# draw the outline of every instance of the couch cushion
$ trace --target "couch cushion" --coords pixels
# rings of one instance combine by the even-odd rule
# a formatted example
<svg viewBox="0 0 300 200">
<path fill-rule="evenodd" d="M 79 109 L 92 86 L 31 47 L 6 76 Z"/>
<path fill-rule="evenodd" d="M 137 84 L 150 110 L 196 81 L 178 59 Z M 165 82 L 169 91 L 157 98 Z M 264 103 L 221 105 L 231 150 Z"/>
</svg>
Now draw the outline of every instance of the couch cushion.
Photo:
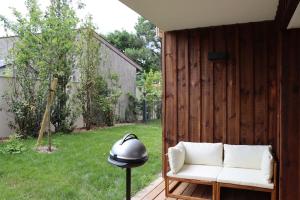
<svg viewBox="0 0 300 200">
<path fill-rule="evenodd" d="M 183 143 L 185 150 L 185 162 L 186 164 L 201 165 L 205 165 L 222 166 L 223 154 L 223 144 L 221 143 L 199 143 L 187 142 L 183 142 Z"/>
<path fill-rule="evenodd" d="M 270 183 L 264 179 L 261 170 L 251 169 L 234 168 L 230 168 L 224 167 L 220 173 L 217 179 L 218 182 L 225 183 L 242 185 L 247 186 L 261 187 L 262 188 L 272 189 L 274 188 L 274 184 Z"/>
<path fill-rule="evenodd" d="M 224 147 L 224 166 L 227 167 L 247 168 L 252 169 L 261 169 L 261 163 L 263 154 L 265 150 L 270 150 L 272 146 L 264 145 L 231 145 L 225 144 Z"/>
<path fill-rule="evenodd" d="M 222 167 L 216 166 L 198 165 L 183 165 L 183 166 L 180 170 L 180 171 L 175 174 L 171 172 L 171 171 L 167 173 L 167 176 L 179 178 L 193 179 L 197 180 L 208 181 L 216 181 L 218 176 L 222 169 Z"/>
<path fill-rule="evenodd" d="M 261 165 L 261 169 L 263 176 L 267 182 L 268 181 L 270 183 L 273 176 L 273 157 L 270 151 L 269 150 L 265 150 L 263 154 Z"/>
<path fill-rule="evenodd" d="M 177 173 L 182 167 L 184 163 L 185 157 L 185 150 L 182 143 L 180 142 L 174 147 L 170 147 L 168 150 L 169 165 L 172 172 L 173 173 Z"/>
</svg>

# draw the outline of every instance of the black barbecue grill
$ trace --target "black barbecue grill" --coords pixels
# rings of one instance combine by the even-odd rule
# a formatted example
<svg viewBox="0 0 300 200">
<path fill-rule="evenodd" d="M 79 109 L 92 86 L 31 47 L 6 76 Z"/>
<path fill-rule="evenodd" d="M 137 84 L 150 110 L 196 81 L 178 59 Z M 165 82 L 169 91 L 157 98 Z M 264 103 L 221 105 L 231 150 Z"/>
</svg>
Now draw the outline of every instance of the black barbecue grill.
<svg viewBox="0 0 300 200">
<path fill-rule="evenodd" d="M 131 186 L 131 168 L 137 167 L 143 165 L 148 159 L 148 155 L 145 147 L 143 143 L 141 143 L 136 135 L 131 133 L 127 133 L 122 139 L 117 141 L 113 146 L 110 152 L 110 154 L 108 158 L 108 162 L 114 165 L 122 168 L 126 168 L 126 200 L 130 200 Z"/>
</svg>

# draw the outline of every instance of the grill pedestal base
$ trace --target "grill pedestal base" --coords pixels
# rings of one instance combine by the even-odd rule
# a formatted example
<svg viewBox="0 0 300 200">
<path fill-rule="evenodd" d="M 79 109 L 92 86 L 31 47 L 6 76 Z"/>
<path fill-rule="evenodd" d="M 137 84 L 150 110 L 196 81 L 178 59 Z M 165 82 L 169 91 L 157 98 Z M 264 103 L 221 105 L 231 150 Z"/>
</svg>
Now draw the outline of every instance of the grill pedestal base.
<svg viewBox="0 0 300 200">
<path fill-rule="evenodd" d="M 131 168 L 126 168 L 126 200 L 130 200 L 131 198 Z"/>
</svg>

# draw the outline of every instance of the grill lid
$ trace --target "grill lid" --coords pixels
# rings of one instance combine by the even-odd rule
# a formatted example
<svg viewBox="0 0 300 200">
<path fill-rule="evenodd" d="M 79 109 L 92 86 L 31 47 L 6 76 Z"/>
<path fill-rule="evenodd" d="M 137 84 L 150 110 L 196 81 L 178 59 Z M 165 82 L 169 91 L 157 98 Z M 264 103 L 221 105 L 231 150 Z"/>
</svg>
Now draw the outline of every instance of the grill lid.
<svg viewBox="0 0 300 200">
<path fill-rule="evenodd" d="M 130 164 L 136 165 L 145 163 L 148 159 L 148 155 L 145 147 L 143 143 L 141 143 L 136 135 L 131 133 L 128 133 L 120 140 L 115 143 L 112 148 L 110 152 L 109 162 L 116 165 L 120 166 L 124 166 Z"/>
</svg>

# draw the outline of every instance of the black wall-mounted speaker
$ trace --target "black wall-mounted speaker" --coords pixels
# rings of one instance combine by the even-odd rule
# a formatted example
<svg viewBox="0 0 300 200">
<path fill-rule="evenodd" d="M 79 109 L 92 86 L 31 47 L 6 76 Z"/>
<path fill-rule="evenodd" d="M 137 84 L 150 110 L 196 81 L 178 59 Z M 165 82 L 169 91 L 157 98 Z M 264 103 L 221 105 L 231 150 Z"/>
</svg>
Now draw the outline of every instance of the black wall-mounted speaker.
<svg viewBox="0 0 300 200">
<path fill-rule="evenodd" d="M 212 61 L 225 60 L 227 60 L 229 57 L 228 53 L 224 52 L 209 52 L 208 55 L 208 59 Z"/>
</svg>

